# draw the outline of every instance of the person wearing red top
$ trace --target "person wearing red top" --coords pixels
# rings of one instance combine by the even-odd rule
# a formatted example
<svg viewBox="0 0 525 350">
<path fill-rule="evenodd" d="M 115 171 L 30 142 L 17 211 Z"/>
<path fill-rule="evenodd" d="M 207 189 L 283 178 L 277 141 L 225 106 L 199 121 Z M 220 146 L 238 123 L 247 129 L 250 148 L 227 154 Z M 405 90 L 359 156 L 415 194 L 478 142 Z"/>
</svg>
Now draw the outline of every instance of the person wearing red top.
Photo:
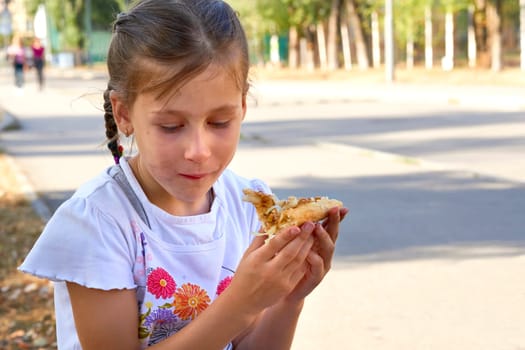
<svg viewBox="0 0 525 350">
<path fill-rule="evenodd" d="M 32 48 L 33 58 L 33 64 L 37 74 L 39 89 L 42 90 L 44 85 L 44 76 L 43 71 L 45 59 L 44 61 L 44 53 L 45 49 L 41 44 L 40 38 L 34 38 L 31 48 Z"/>
</svg>

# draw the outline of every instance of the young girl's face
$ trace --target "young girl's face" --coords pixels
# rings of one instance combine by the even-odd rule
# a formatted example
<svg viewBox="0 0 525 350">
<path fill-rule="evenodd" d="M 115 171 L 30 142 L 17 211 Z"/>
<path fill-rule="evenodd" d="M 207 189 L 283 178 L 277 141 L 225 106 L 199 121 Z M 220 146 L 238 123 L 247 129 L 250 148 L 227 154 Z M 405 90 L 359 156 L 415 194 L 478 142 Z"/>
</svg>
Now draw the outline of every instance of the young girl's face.
<svg viewBox="0 0 525 350">
<path fill-rule="evenodd" d="M 139 152 L 136 158 L 129 161 L 147 196 L 153 203 L 175 215 L 193 215 L 201 213 L 209 206 L 207 194 L 214 183 L 233 158 L 239 140 L 241 124 L 246 112 L 245 96 L 239 88 L 234 78 L 224 69 L 212 66 L 177 89 L 168 93 L 166 98 L 156 99 L 155 93 L 140 94 L 127 112 L 129 125 L 120 125 L 121 130 L 133 131 Z"/>
</svg>

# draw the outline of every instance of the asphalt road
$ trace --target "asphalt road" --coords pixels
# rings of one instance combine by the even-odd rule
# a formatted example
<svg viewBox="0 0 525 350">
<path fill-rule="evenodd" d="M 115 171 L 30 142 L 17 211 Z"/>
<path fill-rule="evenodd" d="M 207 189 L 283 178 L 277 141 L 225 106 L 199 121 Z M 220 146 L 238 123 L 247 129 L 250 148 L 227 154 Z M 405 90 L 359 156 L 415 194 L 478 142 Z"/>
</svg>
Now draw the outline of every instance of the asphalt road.
<svg viewBox="0 0 525 350">
<path fill-rule="evenodd" d="M 333 271 L 310 298 L 299 326 L 294 349 L 395 349 L 510 350 L 525 349 L 525 312 L 525 285 L 525 216 L 525 116 L 522 90 L 485 87 L 456 88 L 380 85 L 360 86 L 338 82 L 262 82 L 257 85 L 258 103 L 251 101 L 238 152 L 230 167 L 242 175 L 259 177 L 267 181 L 279 196 L 323 194 L 342 199 L 352 212 L 341 228 Z M 51 77 L 46 91 L 39 93 L 30 83 L 21 97 L 6 82 L 9 77 L 4 74 L 0 91 L 0 105 L 18 116 L 23 130 L 0 133 L 0 144 L 14 157 L 22 172 L 52 210 L 71 194 L 76 187 L 112 162 L 103 145 L 104 137 L 100 95 L 105 83 L 103 77 L 90 74 L 68 76 L 62 73 Z"/>
</svg>

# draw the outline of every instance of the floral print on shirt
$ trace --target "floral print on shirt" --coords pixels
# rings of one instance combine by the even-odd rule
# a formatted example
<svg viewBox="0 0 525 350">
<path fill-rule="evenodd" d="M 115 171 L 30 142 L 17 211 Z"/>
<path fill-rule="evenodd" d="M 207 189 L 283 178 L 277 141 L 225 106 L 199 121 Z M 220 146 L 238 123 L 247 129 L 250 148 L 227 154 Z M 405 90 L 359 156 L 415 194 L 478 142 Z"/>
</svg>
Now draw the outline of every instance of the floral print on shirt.
<svg viewBox="0 0 525 350">
<path fill-rule="evenodd" d="M 198 286 L 190 283 L 185 283 L 182 287 L 178 288 L 174 296 L 174 300 L 173 304 L 174 308 L 174 314 L 178 315 L 183 320 L 194 319 L 196 316 L 207 308 L 211 301 L 206 291 Z"/>
<path fill-rule="evenodd" d="M 224 292 L 230 284 L 232 280 L 233 277 L 232 276 L 228 276 L 221 281 L 217 287 L 216 294 L 218 296 L 222 294 L 222 292 Z"/>
<path fill-rule="evenodd" d="M 166 299 L 173 295 L 176 287 L 176 283 L 170 274 L 162 268 L 157 268 L 149 273 L 147 281 L 147 290 L 152 294 L 158 299 L 161 298 Z"/>
<path fill-rule="evenodd" d="M 148 248 L 149 244 L 144 233 L 136 222 L 132 222 L 132 229 L 138 244 L 134 268 L 134 278 L 137 285 L 137 298 L 139 310 L 139 338 L 141 339 L 143 348 L 151 346 L 160 342 L 178 332 L 208 308 L 214 298 L 219 296 L 230 284 L 235 271 L 224 266 L 220 266 L 221 271 L 219 280 L 213 291 L 213 295 L 200 285 L 189 281 L 180 282 L 166 269 L 155 264 L 156 259 Z M 185 277 L 178 277 L 186 279 L 184 273 L 181 274 Z"/>
<path fill-rule="evenodd" d="M 155 299 L 165 299 L 167 302 L 153 309 L 153 302 L 145 302 L 146 312 L 140 315 L 140 319 L 139 334 L 141 339 L 145 339 L 149 337 L 148 346 L 155 344 L 165 339 L 171 335 L 179 331 L 192 320 L 194 319 L 210 305 L 211 300 L 206 290 L 195 284 L 190 283 L 186 283 L 177 288 L 177 284 L 173 277 L 163 268 L 159 267 L 152 269 L 148 269 L 146 284 L 147 293 L 155 297 Z M 217 285 L 216 294 L 218 296 L 228 287 L 232 279 L 232 276 L 227 276 Z"/>
</svg>

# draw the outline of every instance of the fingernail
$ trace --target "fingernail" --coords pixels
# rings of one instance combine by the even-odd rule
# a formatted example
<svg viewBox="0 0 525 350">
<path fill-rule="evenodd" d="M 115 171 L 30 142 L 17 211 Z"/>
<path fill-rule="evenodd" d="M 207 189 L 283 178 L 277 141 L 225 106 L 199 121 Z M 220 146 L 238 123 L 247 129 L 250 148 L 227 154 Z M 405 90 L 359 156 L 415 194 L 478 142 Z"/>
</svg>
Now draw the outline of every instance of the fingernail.
<svg viewBox="0 0 525 350">
<path fill-rule="evenodd" d="M 307 222 L 303 225 L 303 229 L 308 231 L 312 231 L 315 227 L 313 223 L 311 222 Z"/>
<path fill-rule="evenodd" d="M 296 235 L 300 233 L 302 231 L 297 227 L 293 227 L 290 229 L 290 233 L 293 235 Z"/>
</svg>

